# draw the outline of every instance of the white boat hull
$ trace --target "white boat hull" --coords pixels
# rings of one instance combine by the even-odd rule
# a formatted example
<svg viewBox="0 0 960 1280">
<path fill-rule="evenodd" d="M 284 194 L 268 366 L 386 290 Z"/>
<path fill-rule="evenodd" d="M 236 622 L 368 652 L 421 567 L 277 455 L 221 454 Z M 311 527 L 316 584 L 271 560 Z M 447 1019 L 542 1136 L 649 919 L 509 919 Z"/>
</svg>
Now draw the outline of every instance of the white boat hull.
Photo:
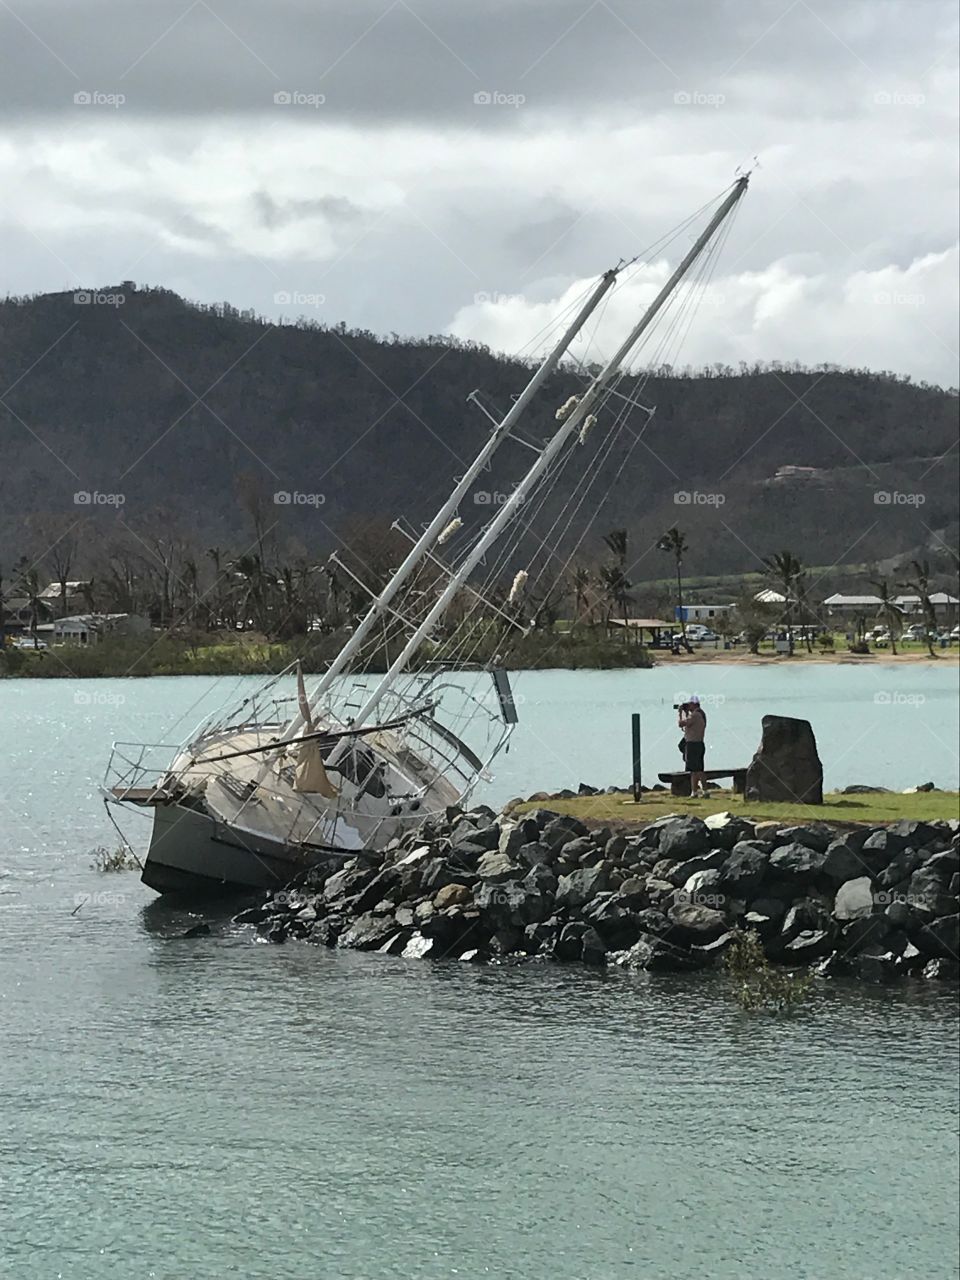
<svg viewBox="0 0 960 1280">
<path fill-rule="evenodd" d="M 334 854 L 314 853 L 229 828 L 203 811 L 171 803 L 155 805 L 151 840 L 142 874 L 143 882 L 159 893 L 206 895 L 247 890 L 277 890 L 287 884 L 301 871 Z"/>
</svg>

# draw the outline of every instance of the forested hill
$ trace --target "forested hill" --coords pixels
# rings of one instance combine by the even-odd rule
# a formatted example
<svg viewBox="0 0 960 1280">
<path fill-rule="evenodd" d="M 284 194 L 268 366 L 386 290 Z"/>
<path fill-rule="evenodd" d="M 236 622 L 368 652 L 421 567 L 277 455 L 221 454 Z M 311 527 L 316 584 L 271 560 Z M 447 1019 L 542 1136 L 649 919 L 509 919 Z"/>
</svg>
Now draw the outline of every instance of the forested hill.
<svg viewBox="0 0 960 1280">
<path fill-rule="evenodd" d="M 121 306 L 105 300 L 78 304 L 71 293 L 0 302 L 0 382 L 6 391 L 0 424 L 0 563 L 26 553 L 24 528 L 47 517 L 86 515 L 96 537 L 113 537 L 121 520 L 130 530 L 159 524 L 196 543 L 237 549 L 250 541 L 249 504 L 238 495 L 258 485 L 267 500 L 274 538 L 320 554 L 354 518 L 405 516 L 414 526 L 426 518 L 489 432 L 489 423 L 464 397 L 479 387 L 489 407 L 503 411 L 528 377 L 525 367 L 488 351 L 440 339 L 382 340 L 369 333 L 295 325 L 277 326 L 231 309 L 193 307 L 171 292 L 123 285 L 103 288 L 102 295 L 124 294 Z M 667 527 L 678 523 L 690 542 L 689 570 L 703 573 L 756 569 L 758 556 L 789 546 L 808 564 L 872 560 L 956 540 L 956 394 L 871 372 L 760 368 L 679 374 L 663 371 L 649 381 L 642 398 L 658 410 L 597 517 L 597 534 L 624 525 L 638 555 Z M 582 384 L 571 372 L 555 376 L 526 422 L 525 435 L 537 441 L 551 430 L 555 408 Z M 531 454 L 516 445 L 501 449 L 488 482 L 490 493 L 505 492 Z M 322 494 L 322 505 L 273 503 L 273 493 Z M 626 453 L 616 449 L 595 492 L 603 494 Z M 655 576 L 666 569 L 649 555 L 635 576 Z M 817 469 L 772 480 L 784 466 Z M 83 509 L 74 493 L 100 494 Z"/>
</svg>

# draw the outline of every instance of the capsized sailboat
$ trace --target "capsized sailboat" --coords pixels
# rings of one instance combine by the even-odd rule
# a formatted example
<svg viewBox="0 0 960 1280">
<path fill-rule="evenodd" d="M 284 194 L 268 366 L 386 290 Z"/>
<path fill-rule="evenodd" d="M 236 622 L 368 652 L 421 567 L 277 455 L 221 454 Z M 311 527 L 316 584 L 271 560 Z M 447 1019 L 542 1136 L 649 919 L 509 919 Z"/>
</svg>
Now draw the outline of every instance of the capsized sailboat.
<svg viewBox="0 0 960 1280">
<path fill-rule="evenodd" d="M 495 424 L 485 444 L 421 534 L 408 533 L 410 550 L 310 692 L 297 666 L 267 680 L 240 704 L 208 718 L 182 745 L 114 743 L 103 791 L 108 804 L 152 811 L 154 825 L 141 879 L 157 892 L 206 893 L 242 889 L 277 889 L 319 861 L 380 849 L 424 819 L 470 797 L 509 741 L 518 717 L 508 677 L 500 661 L 477 662 L 478 618 L 494 619 L 504 635 L 502 649 L 531 625 L 523 608 L 534 581 L 557 575 L 559 535 L 589 528 L 590 489 L 634 412 L 650 418 L 655 410 L 640 403 L 643 379 L 626 394 L 620 389 L 629 366 L 664 315 L 670 318 L 656 354 L 663 361 L 668 345 L 683 334 L 749 179 L 741 175 L 713 206 L 713 213 L 666 282 L 602 368 L 584 375 L 584 390 L 555 407 L 553 435 L 539 446 L 521 437 L 515 429 L 601 304 L 627 278 L 641 256 L 602 273 L 556 323 L 557 339 L 503 418 L 492 417 L 475 392 L 470 397 Z M 512 490 L 479 527 L 468 528 L 461 515 L 495 453 L 509 440 L 528 463 Z M 531 553 L 528 534 L 548 495 L 564 476 L 573 478 L 573 491 Z M 522 551 L 528 556 L 505 597 L 496 588 Z M 373 653 L 389 655 L 383 675 L 366 675 Z M 451 623 L 452 606 L 467 599 L 462 618 Z M 687 231 L 691 218 L 672 234 Z"/>
</svg>

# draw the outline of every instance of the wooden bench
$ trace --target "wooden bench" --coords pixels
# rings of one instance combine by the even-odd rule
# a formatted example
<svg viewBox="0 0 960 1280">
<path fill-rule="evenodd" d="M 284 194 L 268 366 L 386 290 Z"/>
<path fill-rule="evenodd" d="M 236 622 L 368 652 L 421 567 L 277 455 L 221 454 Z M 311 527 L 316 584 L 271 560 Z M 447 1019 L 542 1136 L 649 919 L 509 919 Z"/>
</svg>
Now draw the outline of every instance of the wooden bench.
<svg viewBox="0 0 960 1280">
<path fill-rule="evenodd" d="M 691 774 L 685 771 L 677 772 L 658 773 L 658 777 L 661 782 L 670 784 L 672 796 L 691 796 Z M 732 789 L 737 794 L 743 794 L 745 790 L 747 768 L 743 767 L 734 769 L 704 770 L 703 777 L 707 780 L 713 780 L 728 777 L 732 777 Z"/>
</svg>

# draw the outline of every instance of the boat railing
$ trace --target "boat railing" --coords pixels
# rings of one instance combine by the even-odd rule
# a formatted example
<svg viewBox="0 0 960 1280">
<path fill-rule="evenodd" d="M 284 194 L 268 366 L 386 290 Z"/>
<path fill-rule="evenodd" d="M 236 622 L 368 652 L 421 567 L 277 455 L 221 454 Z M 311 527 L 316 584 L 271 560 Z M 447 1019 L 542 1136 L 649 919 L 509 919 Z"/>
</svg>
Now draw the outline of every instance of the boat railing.
<svg viewBox="0 0 960 1280">
<path fill-rule="evenodd" d="M 170 774 L 169 766 L 181 750 L 181 746 L 176 744 L 114 742 L 108 762 L 102 788 L 107 798 L 111 800 L 122 801 L 124 792 L 133 792 L 139 789 L 160 790 L 175 780 Z"/>
</svg>

